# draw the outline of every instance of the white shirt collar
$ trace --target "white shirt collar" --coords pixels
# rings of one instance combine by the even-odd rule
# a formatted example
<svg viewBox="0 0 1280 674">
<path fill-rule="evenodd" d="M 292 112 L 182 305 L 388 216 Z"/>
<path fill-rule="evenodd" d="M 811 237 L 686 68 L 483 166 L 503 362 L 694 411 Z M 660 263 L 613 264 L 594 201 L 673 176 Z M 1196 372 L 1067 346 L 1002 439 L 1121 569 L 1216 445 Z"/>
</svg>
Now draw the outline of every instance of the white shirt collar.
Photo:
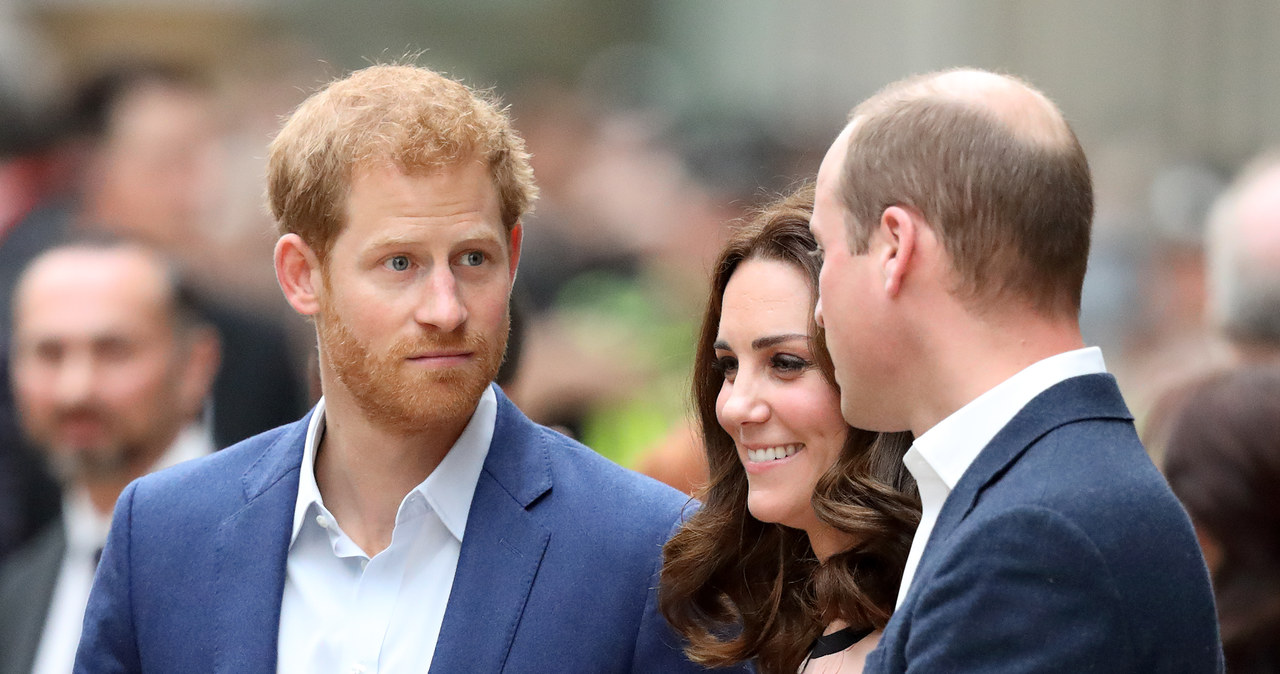
<svg viewBox="0 0 1280 674">
<path fill-rule="evenodd" d="M 460 542 L 463 538 L 472 499 L 493 437 L 497 413 L 497 400 L 492 385 L 485 389 L 467 426 L 441 462 L 428 477 L 411 491 L 419 493 L 436 513 L 453 536 Z M 308 426 L 300 472 L 298 495 L 296 500 L 291 539 L 291 546 L 297 539 L 308 510 L 314 505 L 323 506 L 323 501 L 315 477 L 315 457 L 325 429 L 325 402 L 323 396 L 317 404 Z M 405 507 L 403 500 L 400 509 Z"/>
<path fill-rule="evenodd" d="M 66 533 L 68 550 L 93 555 L 104 546 L 111 525 L 111 514 L 100 515 L 94 508 L 86 490 L 80 486 L 73 486 L 67 490 L 63 498 L 63 525 Z M 146 472 L 151 473 L 171 467 L 181 462 L 210 454 L 216 449 L 207 427 L 200 423 L 192 423 L 182 429 L 168 448 Z"/>
<path fill-rule="evenodd" d="M 904 456 L 903 463 L 917 481 L 922 507 L 921 519 L 908 554 L 896 604 L 901 606 L 913 582 L 915 573 L 943 505 L 958 482 L 984 448 L 1032 399 L 1056 384 L 1076 376 L 1106 372 L 1100 349 L 1093 347 L 1061 353 L 1034 363 L 976 398 L 918 437 Z"/>
<path fill-rule="evenodd" d="M 1107 372 L 1101 351 L 1098 347 L 1086 347 L 1045 358 L 1029 366 L 976 398 L 941 421 L 916 439 L 908 453 L 919 457 L 910 461 L 903 457 L 909 469 L 914 461 L 924 460 L 951 491 L 981 451 L 1014 416 L 1034 398 L 1056 384 L 1076 376 Z"/>
</svg>

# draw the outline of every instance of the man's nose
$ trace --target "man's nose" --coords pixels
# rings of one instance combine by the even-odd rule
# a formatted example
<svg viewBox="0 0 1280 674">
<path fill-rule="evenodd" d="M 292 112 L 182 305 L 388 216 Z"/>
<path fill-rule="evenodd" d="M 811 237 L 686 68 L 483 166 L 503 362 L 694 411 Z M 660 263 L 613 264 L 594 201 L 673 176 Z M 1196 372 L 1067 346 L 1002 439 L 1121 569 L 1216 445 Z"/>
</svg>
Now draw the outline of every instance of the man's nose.
<svg viewBox="0 0 1280 674">
<path fill-rule="evenodd" d="M 821 295 L 819 296 L 815 302 L 814 311 L 814 318 L 818 327 L 825 328 L 823 316 L 822 303 Z"/>
<path fill-rule="evenodd" d="M 55 394 L 60 404 L 66 407 L 71 407 L 81 405 L 91 397 L 93 388 L 95 365 L 92 358 L 84 353 L 65 356 L 57 366 L 55 373 Z"/>
<path fill-rule="evenodd" d="M 415 319 L 419 324 L 431 326 L 443 332 L 452 332 L 465 323 L 468 313 L 456 279 L 451 270 L 447 266 L 443 269 L 433 271 L 427 278 L 423 293 L 415 314 Z"/>
</svg>

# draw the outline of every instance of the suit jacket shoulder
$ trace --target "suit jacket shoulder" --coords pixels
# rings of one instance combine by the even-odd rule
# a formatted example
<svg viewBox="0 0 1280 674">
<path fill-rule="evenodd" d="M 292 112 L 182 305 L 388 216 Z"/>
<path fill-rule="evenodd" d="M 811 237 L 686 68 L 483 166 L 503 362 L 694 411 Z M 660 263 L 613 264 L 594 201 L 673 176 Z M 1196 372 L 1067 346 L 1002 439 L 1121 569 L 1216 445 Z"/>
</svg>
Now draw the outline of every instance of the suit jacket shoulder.
<svg viewBox="0 0 1280 674">
<path fill-rule="evenodd" d="M 0 674 L 29 674 L 33 665 L 66 551 L 66 536 L 60 517 L 47 525 L 38 535 L 0 564 L 0 606 L 5 607 L 0 613 Z"/>
<path fill-rule="evenodd" d="M 274 672 L 286 558 L 308 416 L 299 421 L 250 438 L 227 449 L 136 480 L 123 491 L 113 515 L 111 532 L 91 591 L 75 672 L 129 672 L 148 671 L 183 671 Z"/>
<path fill-rule="evenodd" d="M 1189 520 L 1142 447 L 1114 381 L 1109 375 L 1091 375 L 1063 381 L 1028 404 L 983 450 L 945 502 L 908 595 L 892 620 L 866 671 L 902 671 L 908 667 L 931 671 L 1217 671 L 1222 667 L 1210 583 Z"/>
</svg>

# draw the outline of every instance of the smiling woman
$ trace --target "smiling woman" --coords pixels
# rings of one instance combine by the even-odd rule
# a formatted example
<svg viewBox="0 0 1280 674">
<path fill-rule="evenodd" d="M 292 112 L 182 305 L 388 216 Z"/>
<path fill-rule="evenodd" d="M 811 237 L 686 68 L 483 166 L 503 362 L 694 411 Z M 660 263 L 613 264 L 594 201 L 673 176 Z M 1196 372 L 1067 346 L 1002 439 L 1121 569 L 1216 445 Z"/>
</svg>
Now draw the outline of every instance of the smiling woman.
<svg viewBox="0 0 1280 674">
<path fill-rule="evenodd" d="M 919 509 L 914 483 L 900 461 L 911 440 L 908 434 L 880 434 L 849 427 L 841 416 L 840 398 L 822 333 L 812 319 L 820 262 L 807 222 L 812 211 L 812 188 L 806 188 L 762 210 L 730 239 L 716 265 L 695 361 L 693 392 L 710 470 L 710 483 L 699 495 L 705 504 L 667 545 L 660 592 L 661 610 L 688 642 L 686 652 L 697 662 L 716 667 L 753 659 L 760 673 L 861 671 L 861 658 L 874 646 L 874 632 L 884 626 L 892 610 Z"/>
</svg>

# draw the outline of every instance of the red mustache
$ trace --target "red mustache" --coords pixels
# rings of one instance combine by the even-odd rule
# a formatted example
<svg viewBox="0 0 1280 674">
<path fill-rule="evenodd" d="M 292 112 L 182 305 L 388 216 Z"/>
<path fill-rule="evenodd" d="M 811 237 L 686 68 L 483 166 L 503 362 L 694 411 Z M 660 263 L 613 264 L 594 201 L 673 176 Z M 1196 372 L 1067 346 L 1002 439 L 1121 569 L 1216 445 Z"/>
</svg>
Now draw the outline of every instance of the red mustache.
<svg viewBox="0 0 1280 674">
<path fill-rule="evenodd" d="M 420 338 L 403 340 L 391 346 L 386 355 L 394 359 L 410 358 L 424 354 L 455 353 L 474 353 L 482 351 L 488 347 L 489 341 L 479 334 L 460 334 L 452 337 L 434 338 Z"/>
</svg>

